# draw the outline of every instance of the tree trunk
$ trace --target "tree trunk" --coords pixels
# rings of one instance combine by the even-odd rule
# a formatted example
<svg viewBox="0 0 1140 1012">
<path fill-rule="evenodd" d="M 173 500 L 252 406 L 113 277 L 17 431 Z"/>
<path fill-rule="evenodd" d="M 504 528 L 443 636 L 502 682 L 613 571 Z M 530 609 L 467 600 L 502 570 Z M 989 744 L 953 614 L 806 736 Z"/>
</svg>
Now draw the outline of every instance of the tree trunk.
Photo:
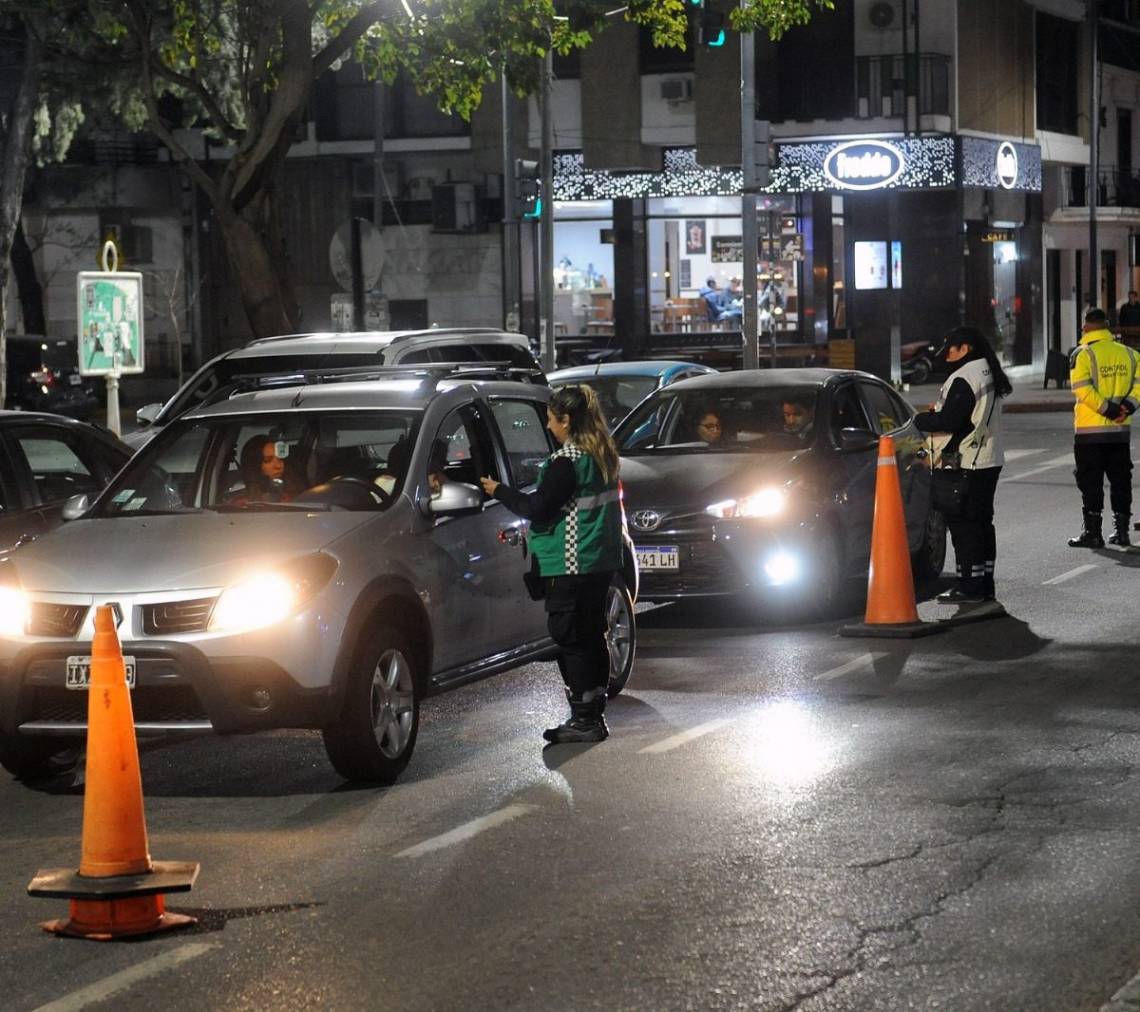
<svg viewBox="0 0 1140 1012">
<path fill-rule="evenodd" d="M 294 332 L 296 328 L 297 308 L 288 297 L 284 280 L 283 252 L 271 250 L 267 237 L 267 226 L 263 219 L 250 222 L 249 218 L 262 219 L 265 205 L 259 201 L 246 207 L 241 215 L 228 208 L 218 208 L 218 221 L 222 231 L 230 267 L 252 330 L 256 338 Z"/>
<path fill-rule="evenodd" d="M 26 171 L 28 163 L 32 122 L 39 91 L 41 45 L 35 34 L 24 29 L 24 50 L 20 81 L 15 97 L 5 119 L 7 128 L 0 171 L 0 302 L 0 408 L 5 404 L 7 397 L 7 374 L 6 351 L 7 306 L 6 291 L 10 271 L 9 264 L 14 235 L 21 215 Z"/>
<path fill-rule="evenodd" d="M 46 335 L 46 320 L 44 311 L 43 292 L 37 273 L 33 256 L 21 223 L 16 228 L 11 254 L 11 269 L 16 282 L 19 300 L 23 318 L 23 328 L 26 333 Z"/>
</svg>

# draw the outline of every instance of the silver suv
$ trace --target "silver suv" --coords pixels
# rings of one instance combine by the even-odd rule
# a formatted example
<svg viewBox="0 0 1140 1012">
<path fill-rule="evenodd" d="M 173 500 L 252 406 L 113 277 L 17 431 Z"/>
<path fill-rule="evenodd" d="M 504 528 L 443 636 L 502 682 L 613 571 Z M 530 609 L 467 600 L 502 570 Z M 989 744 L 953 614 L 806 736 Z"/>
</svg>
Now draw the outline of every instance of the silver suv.
<svg viewBox="0 0 1140 1012">
<path fill-rule="evenodd" d="M 165 404 L 153 403 L 139 408 L 135 417 L 140 428 L 123 439 L 136 451 L 176 418 L 193 409 L 228 397 L 246 377 L 322 369 L 400 365 L 425 365 L 444 362 L 501 363 L 529 374 L 534 381 L 546 382 L 525 335 L 488 328 L 468 327 L 464 328 L 435 328 L 419 331 L 323 333 L 296 334 L 255 339 L 243 347 L 216 356 L 194 373 Z"/>
<path fill-rule="evenodd" d="M 479 490 L 477 477 L 487 473 L 520 488 L 532 484 L 552 445 L 544 424 L 548 387 L 445 372 L 374 369 L 371 379 L 310 375 L 305 385 L 276 386 L 273 377 L 250 382 L 253 389 L 183 415 L 139 453 L 90 507 L 82 498 L 68 505 L 72 521 L 0 562 L 0 763 L 20 778 L 43 776 L 71 763 L 86 725 L 86 689 L 95 605 L 115 607 L 139 734 L 233 733 L 285 727 L 320 728 L 331 764 L 347 779 L 391 783 L 408 763 L 416 740 L 422 698 L 551 654 L 543 606 L 527 599 L 522 574 L 529 565 L 526 524 Z M 612 695 L 621 690 L 634 660 L 636 567 L 628 550 L 626 571 L 614 581 L 608 605 Z M 261 463 L 279 472 L 268 487 L 255 475 Z"/>
</svg>

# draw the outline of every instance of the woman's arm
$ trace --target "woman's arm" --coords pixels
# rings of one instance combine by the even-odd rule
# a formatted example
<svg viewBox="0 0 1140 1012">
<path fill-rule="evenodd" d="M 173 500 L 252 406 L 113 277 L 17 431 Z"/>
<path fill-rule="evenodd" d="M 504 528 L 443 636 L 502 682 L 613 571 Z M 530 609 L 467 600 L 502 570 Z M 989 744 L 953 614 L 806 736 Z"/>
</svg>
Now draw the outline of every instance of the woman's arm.
<svg viewBox="0 0 1140 1012">
<path fill-rule="evenodd" d="M 923 432 L 967 434 L 973 427 L 971 418 L 976 402 L 974 394 L 966 379 L 958 378 L 953 381 L 941 410 L 937 411 L 931 410 L 920 413 L 915 417 L 915 426 Z"/>
<path fill-rule="evenodd" d="M 487 477 L 480 479 L 483 491 L 499 500 L 508 510 L 525 519 L 542 523 L 557 518 L 563 508 L 573 497 L 577 482 L 573 463 L 568 457 L 556 457 L 547 469 L 540 484 L 533 492 L 524 493 Z"/>
</svg>

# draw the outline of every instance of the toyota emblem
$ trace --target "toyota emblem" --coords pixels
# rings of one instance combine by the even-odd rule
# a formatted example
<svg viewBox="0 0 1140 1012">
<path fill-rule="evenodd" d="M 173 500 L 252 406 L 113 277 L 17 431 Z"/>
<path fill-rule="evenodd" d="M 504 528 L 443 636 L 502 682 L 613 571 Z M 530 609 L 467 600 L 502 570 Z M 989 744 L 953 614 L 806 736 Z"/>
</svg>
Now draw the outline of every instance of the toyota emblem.
<svg viewBox="0 0 1140 1012">
<path fill-rule="evenodd" d="M 633 513 L 632 518 L 632 522 L 635 529 L 644 532 L 649 532 L 655 530 L 659 527 L 662 518 L 656 511 L 650 510 L 638 510 Z"/>
</svg>

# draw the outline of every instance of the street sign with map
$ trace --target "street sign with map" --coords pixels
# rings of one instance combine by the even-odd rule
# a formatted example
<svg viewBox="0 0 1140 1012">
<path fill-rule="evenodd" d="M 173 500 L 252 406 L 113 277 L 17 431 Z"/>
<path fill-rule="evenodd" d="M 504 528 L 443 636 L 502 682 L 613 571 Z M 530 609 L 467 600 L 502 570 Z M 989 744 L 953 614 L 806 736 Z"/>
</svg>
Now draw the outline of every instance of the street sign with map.
<svg viewBox="0 0 1140 1012">
<path fill-rule="evenodd" d="M 134 374 L 143 372 L 143 286 L 141 273 L 121 271 L 78 272 L 78 332 L 79 372 L 86 376 Z"/>
</svg>

